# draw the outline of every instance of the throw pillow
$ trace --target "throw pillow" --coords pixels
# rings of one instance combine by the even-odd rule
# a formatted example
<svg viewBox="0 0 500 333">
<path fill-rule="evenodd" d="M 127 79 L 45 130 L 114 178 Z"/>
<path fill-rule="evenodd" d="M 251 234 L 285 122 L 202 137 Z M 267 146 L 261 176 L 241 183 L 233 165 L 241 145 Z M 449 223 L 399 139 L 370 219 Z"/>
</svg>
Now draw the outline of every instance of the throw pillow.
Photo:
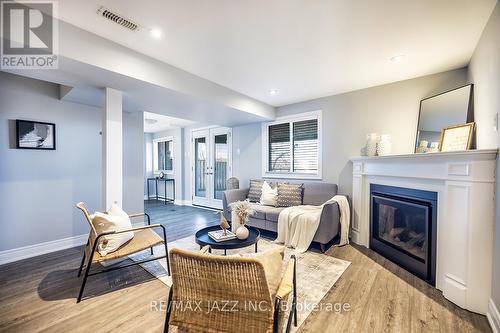
<svg viewBox="0 0 500 333">
<path fill-rule="evenodd" d="M 302 200 L 303 184 L 291 184 L 279 183 L 277 188 L 278 192 L 277 203 L 277 207 L 286 207 L 297 206 L 302 204 Z"/>
<path fill-rule="evenodd" d="M 262 186 L 264 182 L 263 180 L 250 180 L 250 186 L 247 198 L 248 198 L 250 202 L 259 202 L 262 194 Z"/>
<path fill-rule="evenodd" d="M 255 258 L 263 265 L 270 294 L 273 298 L 280 284 L 282 275 L 282 269 L 284 253 L 284 246 L 277 246 L 265 251 L 256 253 L 250 253 L 244 254 L 241 256 Z"/>
<path fill-rule="evenodd" d="M 98 234 L 111 231 L 117 231 L 131 229 L 132 227 L 130 219 L 126 213 L 117 205 L 113 205 L 107 214 L 99 212 L 94 213 L 93 216 L 92 222 Z M 134 237 L 134 233 L 132 231 L 123 233 L 101 237 L 98 244 L 97 249 L 101 256 L 105 256 L 109 253 L 116 251 L 124 244 Z"/>
<path fill-rule="evenodd" d="M 265 180 L 262 186 L 262 194 L 260 198 L 260 202 L 262 205 L 266 205 L 276 207 L 277 202 L 278 190 L 277 188 L 273 189 Z"/>
</svg>

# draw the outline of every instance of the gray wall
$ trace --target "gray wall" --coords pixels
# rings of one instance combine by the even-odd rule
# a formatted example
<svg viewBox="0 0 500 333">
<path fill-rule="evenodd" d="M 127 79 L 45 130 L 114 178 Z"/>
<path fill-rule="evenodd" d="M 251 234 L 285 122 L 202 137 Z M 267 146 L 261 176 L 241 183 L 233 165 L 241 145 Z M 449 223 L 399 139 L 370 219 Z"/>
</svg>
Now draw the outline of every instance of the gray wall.
<svg viewBox="0 0 500 333">
<path fill-rule="evenodd" d="M 144 182 L 144 173 L 145 173 L 143 160 L 144 152 L 144 121 L 142 112 L 137 112 L 129 113 L 125 112 L 123 115 L 123 190 L 123 209 L 128 212 L 144 212 L 143 186 Z"/>
<path fill-rule="evenodd" d="M 0 251 L 83 234 L 88 232 L 87 224 L 73 205 L 79 201 L 85 201 L 90 209 L 98 209 L 101 204 L 101 138 L 100 133 L 101 111 L 97 108 L 58 100 L 59 89 L 57 85 L 0 72 L 0 162 Z M 11 148 L 16 135 L 10 141 L 8 136 L 15 133 L 14 127 L 7 131 L 9 120 L 22 119 L 56 123 L 56 151 L 19 150 Z"/>
<path fill-rule="evenodd" d="M 233 155 L 233 176 L 238 178 L 240 181 L 240 187 L 244 188 L 249 186 L 249 179 L 261 178 L 262 172 L 262 167 L 261 163 L 262 157 L 261 124 L 259 123 L 242 126 L 233 127 L 233 145 L 232 149 Z"/>
<path fill-rule="evenodd" d="M 151 178 L 154 177 L 153 168 L 153 155 L 152 157 L 153 151 L 152 144 L 153 134 L 151 133 L 144 133 L 144 142 L 143 140 L 144 150 L 143 154 L 144 162 L 144 195 L 146 198 L 147 194 L 147 178 Z M 151 184 L 152 186 L 152 181 Z"/>
<path fill-rule="evenodd" d="M 474 53 L 469 66 L 469 76 L 471 81 L 475 84 L 474 91 L 475 113 L 476 119 L 478 123 L 478 141 L 479 147 L 496 147 L 500 146 L 500 133 L 493 131 L 492 123 L 494 114 L 500 112 L 500 6 L 498 2 L 495 8 L 484 31 Z M 493 261 L 493 278 L 492 299 L 496 305 L 497 309 L 500 309 L 500 181 L 499 183 L 500 175 L 499 169 L 500 163 L 500 159 L 497 159 L 496 217 L 495 236 L 495 243 Z"/>
<path fill-rule="evenodd" d="M 451 71 L 360 90 L 285 106 L 278 108 L 277 116 L 281 116 L 310 111 L 323 110 L 323 159 L 322 164 L 324 181 L 339 183 L 339 192 L 350 195 L 352 191 L 352 165 L 349 161 L 350 157 L 359 156 L 361 148 L 365 145 L 367 133 L 376 132 L 382 134 L 390 134 L 392 138 L 392 153 L 408 153 L 413 152 L 420 100 L 431 95 L 467 84 L 467 72 L 464 68 Z"/>
<path fill-rule="evenodd" d="M 101 201 L 101 109 L 84 105 L 59 100 L 59 86 L 54 84 L 0 72 L 0 251 L 84 234 L 88 232 L 87 224 L 79 211 L 73 207 L 77 201 L 85 201 L 91 211 L 100 209 Z M 56 151 L 43 151 L 15 149 L 15 119 L 24 119 L 56 123 Z M 138 210 L 142 205 L 142 151 L 135 153 L 130 149 L 124 157 L 124 209 Z M 129 147 L 137 147 L 134 143 L 140 131 L 142 143 L 142 126 L 134 128 L 133 124 L 137 122 L 137 115 L 124 113 L 124 141 Z M 140 202 L 134 197 L 137 190 L 140 195 Z M 141 179 L 138 185 L 137 176 Z"/>
</svg>

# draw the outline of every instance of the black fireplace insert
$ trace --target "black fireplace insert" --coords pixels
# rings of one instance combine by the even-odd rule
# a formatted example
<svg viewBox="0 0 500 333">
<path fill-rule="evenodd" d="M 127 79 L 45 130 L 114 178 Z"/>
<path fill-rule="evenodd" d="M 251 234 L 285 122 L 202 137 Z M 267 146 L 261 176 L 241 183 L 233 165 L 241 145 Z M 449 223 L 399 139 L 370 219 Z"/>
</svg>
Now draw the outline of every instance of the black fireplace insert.
<svg viewBox="0 0 500 333">
<path fill-rule="evenodd" d="M 371 184 L 370 191 L 371 212 L 370 217 L 370 248 L 434 286 L 436 277 L 436 245 L 437 213 L 437 193 L 428 191 L 375 184 Z"/>
</svg>

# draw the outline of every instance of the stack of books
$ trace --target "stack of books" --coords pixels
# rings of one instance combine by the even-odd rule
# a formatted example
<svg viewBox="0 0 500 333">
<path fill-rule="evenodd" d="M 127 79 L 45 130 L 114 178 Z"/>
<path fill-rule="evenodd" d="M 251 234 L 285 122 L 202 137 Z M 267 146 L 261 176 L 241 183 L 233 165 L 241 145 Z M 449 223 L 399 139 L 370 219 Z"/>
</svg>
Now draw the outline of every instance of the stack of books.
<svg viewBox="0 0 500 333">
<path fill-rule="evenodd" d="M 215 230 L 217 231 L 212 231 L 208 232 L 208 236 L 217 242 L 221 242 L 234 239 L 236 238 L 236 235 L 232 232 L 228 230 L 227 229 L 225 234 L 224 235 L 224 230 Z"/>
</svg>

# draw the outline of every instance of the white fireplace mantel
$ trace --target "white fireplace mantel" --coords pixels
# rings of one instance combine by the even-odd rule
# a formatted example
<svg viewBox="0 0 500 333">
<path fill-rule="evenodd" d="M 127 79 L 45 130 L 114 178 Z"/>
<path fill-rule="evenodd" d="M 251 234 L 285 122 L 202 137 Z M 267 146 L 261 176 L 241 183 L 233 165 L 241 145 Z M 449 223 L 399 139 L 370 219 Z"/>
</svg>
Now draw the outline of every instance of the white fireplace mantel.
<svg viewBox="0 0 500 333">
<path fill-rule="evenodd" d="M 495 203 L 495 176 L 497 149 L 493 150 L 472 150 L 460 152 L 397 155 L 376 157 L 356 157 L 351 159 L 353 166 L 353 204 L 352 241 L 369 248 L 370 228 L 370 183 L 431 191 L 438 193 L 437 235 L 436 288 L 442 291 L 446 298 L 463 308 L 486 315 L 491 289 L 493 242 Z"/>
</svg>

